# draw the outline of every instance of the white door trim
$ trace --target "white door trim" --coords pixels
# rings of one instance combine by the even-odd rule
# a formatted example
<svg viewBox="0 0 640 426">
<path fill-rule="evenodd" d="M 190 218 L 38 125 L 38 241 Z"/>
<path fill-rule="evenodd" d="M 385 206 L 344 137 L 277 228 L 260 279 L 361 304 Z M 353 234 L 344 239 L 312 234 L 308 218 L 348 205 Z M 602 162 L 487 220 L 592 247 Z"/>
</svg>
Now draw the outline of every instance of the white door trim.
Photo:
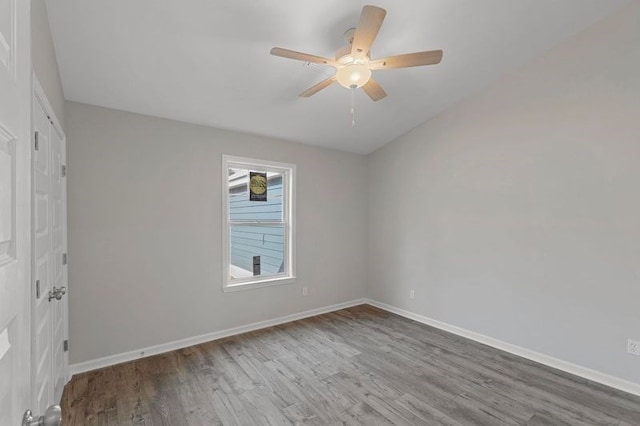
<svg viewBox="0 0 640 426">
<path fill-rule="evenodd" d="M 47 98 L 45 92 L 36 75 L 34 71 L 32 74 L 33 90 L 33 95 L 47 112 L 52 123 L 55 129 L 61 137 L 62 139 L 66 140 L 66 136 L 62 127 L 54 112 L 54 110 Z"/>
</svg>

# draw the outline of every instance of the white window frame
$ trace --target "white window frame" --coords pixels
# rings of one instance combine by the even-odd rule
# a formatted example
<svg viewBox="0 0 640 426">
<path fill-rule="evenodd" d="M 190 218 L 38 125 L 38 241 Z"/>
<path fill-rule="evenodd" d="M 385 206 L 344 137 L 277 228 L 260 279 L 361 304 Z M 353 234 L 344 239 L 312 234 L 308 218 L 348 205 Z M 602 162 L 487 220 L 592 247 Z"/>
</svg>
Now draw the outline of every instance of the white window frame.
<svg viewBox="0 0 640 426">
<path fill-rule="evenodd" d="M 222 162 L 222 263 L 222 274 L 223 292 L 230 292 L 291 283 L 295 281 L 296 276 L 295 247 L 295 185 L 296 165 L 292 164 L 228 155 L 222 155 Z M 231 222 L 229 216 L 229 204 L 228 171 L 231 167 L 251 169 L 261 171 L 283 173 L 283 222 L 258 222 L 262 224 L 272 225 L 284 223 L 285 243 L 284 255 L 285 261 L 285 269 L 283 273 L 262 278 L 253 276 L 230 281 L 230 230 L 232 225 L 245 224 L 251 225 L 253 222 Z"/>
</svg>

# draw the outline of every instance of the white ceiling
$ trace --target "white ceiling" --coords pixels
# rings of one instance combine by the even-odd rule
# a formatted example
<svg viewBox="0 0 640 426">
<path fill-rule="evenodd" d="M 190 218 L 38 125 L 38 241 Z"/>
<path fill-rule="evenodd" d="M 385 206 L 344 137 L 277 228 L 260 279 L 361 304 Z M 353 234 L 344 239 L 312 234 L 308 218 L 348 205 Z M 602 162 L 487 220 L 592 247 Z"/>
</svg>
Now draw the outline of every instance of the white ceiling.
<svg viewBox="0 0 640 426">
<path fill-rule="evenodd" d="M 389 96 L 374 104 L 360 89 L 356 95 L 356 127 L 352 129 L 349 116 L 349 91 L 335 84 L 310 98 L 298 98 L 300 92 L 329 75 L 331 70 L 269 55 L 274 46 L 330 57 L 343 43 L 342 32 L 356 25 L 364 2 L 339 0 L 215 0 L 46 0 L 65 96 L 69 100 L 333 148 L 367 154 L 520 66 L 631 0 L 382 0 L 372 3 L 387 10 L 387 16 L 372 50 L 372 58 L 424 50 L 444 49 L 444 57 L 441 65 L 373 72 Z"/>
</svg>

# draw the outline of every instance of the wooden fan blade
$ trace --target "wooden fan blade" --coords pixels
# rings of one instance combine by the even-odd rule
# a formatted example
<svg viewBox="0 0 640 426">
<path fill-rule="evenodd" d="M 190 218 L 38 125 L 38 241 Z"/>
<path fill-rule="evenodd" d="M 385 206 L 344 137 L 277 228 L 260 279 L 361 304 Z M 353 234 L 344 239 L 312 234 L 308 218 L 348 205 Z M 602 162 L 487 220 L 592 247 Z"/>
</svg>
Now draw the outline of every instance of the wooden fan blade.
<svg viewBox="0 0 640 426">
<path fill-rule="evenodd" d="M 383 8 L 367 5 L 363 7 L 360 19 L 355 31 L 352 46 L 351 56 L 357 59 L 362 59 L 367 55 L 377 35 L 386 15 L 386 11 Z"/>
<path fill-rule="evenodd" d="M 298 60 L 305 62 L 309 62 L 332 66 L 337 68 L 338 63 L 333 59 L 308 54 L 290 50 L 277 47 L 273 47 L 270 52 L 273 55 L 291 59 Z"/>
<path fill-rule="evenodd" d="M 377 101 L 382 99 L 386 97 L 387 95 L 380 85 L 372 77 L 362 88 L 365 92 L 373 101 Z"/>
<path fill-rule="evenodd" d="M 309 97 L 332 84 L 336 81 L 336 78 L 337 77 L 333 76 L 329 78 L 324 80 L 309 88 L 303 92 L 298 96 L 302 97 Z"/>
<path fill-rule="evenodd" d="M 443 50 L 430 51 L 418 52 L 388 57 L 374 60 L 369 63 L 369 68 L 372 70 L 377 70 L 409 67 L 429 65 L 437 64 L 441 62 L 443 55 Z"/>
</svg>

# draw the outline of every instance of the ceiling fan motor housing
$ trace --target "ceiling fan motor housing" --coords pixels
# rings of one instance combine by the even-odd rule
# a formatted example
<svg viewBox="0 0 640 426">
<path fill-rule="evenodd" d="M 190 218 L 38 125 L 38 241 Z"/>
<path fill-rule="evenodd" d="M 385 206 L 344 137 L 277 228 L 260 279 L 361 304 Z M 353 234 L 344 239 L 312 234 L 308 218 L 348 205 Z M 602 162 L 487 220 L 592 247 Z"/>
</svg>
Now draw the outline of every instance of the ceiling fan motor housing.
<svg viewBox="0 0 640 426">
<path fill-rule="evenodd" d="M 356 28 L 351 28 L 346 30 L 343 36 L 345 41 L 347 44 L 338 49 L 335 56 L 336 61 L 342 64 L 348 64 L 353 62 L 352 51 L 352 45 Z M 363 63 L 369 62 L 370 58 L 370 52 L 368 52 L 365 58 L 362 59 L 358 62 Z"/>
</svg>

